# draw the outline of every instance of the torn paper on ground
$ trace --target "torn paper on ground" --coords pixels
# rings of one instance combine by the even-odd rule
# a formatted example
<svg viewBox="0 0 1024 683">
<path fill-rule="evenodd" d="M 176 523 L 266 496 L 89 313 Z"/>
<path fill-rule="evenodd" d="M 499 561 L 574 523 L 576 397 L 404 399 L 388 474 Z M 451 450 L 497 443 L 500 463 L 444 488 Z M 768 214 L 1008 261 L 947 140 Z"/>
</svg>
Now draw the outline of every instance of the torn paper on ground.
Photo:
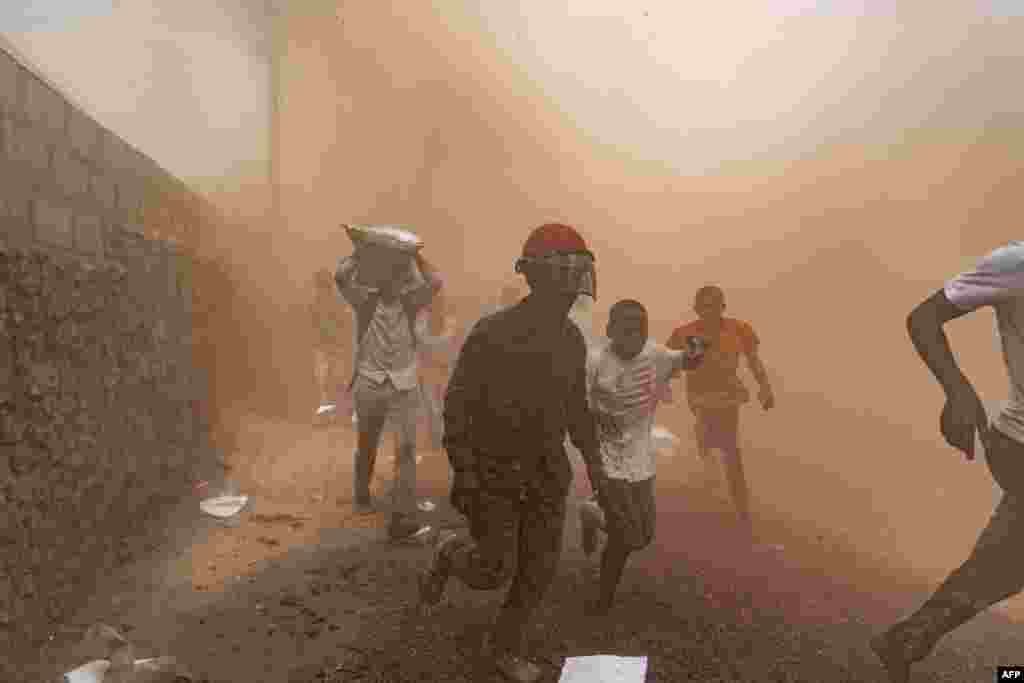
<svg viewBox="0 0 1024 683">
<path fill-rule="evenodd" d="M 190 675 L 180 669 L 176 660 L 172 657 L 140 659 L 134 661 L 134 669 L 131 680 L 140 683 L 147 683 L 158 680 L 165 681 L 172 678 L 192 680 Z M 64 683 L 102 683 L 114 675 L 110 673 L 111 662 L 107 660 L 94 660 L 64 674 Z"/>
<path fill-rule="evenodd" d="M 594 656 L 572 657 L 566 658 L 558 683 L 644 683 L 647 666 L 647 657 L 624 657 L 609 655 L 598 655 Z"/>
</svg>

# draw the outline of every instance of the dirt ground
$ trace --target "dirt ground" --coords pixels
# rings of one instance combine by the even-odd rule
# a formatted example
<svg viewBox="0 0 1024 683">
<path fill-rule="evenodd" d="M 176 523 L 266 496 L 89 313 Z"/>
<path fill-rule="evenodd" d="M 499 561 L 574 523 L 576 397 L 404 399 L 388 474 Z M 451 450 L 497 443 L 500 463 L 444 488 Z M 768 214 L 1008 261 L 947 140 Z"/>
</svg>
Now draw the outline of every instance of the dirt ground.
<svg viewBox="0 0 1024 683">
<path fill-rule="evenodd" d="M 349 506 L 352 434 L 346 427 L 321 428 L 253 421 L 230 464 L 230 475 L 253 500 L 236 527 L 225 527 L 199 515 L 198 496 L 181 509 L 181 546 L 111 577 L 86 609 L 56 633 L 42 665 L 48 677 L 95 657 L 76 643 L 84 626 L 101 619 L 124 630 L 145 657 L 172 653 L 189 663 L 199 678 L 211 683 L 349 681 L 497 681 L 481 656 L 481 635 L 501 597 L 495 593 L 474 593 L 453 582 L 444 604 L 428 618 L 414 610 L 417 573 L 429 563 L 430 547 L 386 543 L 383 516 L 354 517 Z M 915 605 L 929 587 L 856 553 L 834 538 L 804 533 L 796 521 L 765 516 L 760 523 L 765 542 L 753 549 L 732 537 L 732 517 L 721 489 L 694 489 L 696 462 L 686 441 L 679 453 L 660 462 L 658 537 L 653 547 L 637 555 L 628 567 L 617 608 L 605 619 L 585 619 L 581 608 L 594 583 L 594 566 L 581 555 L 575 515 L 569 515 L 563 568 L 529 638 L 551 682 L 556 680 L 564 657 L 600 653 L 649 657 L 648 681 L 882 681 L 879 669 L 864 645 L 870 634 Z M 945 641 L 914 679 L 959 682 L 991 681 L 995 665 L 1019 664 L 1024 650 L 1024 628 L 996 613 L 966 626 Z M 420 466 L 420 494 L 439 506 L 423 518 L 439 527 L 456 528 L 461 520 L 444 502 L 449 477 L 442 453 L 426 451 Z M 386 496 L 388 450 L 384 452 L 374 495 Z M 585 477 L 577 477 L 573 498 L 586 494 Z"/>
</svg>

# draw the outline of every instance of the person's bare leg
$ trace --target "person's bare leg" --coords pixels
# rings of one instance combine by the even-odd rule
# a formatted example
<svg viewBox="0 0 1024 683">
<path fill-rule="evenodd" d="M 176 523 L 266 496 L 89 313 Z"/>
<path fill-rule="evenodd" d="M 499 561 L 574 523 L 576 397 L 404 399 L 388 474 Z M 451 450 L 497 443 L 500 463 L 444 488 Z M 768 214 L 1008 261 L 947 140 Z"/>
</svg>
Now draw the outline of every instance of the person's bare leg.
<svg viewBox="0 0 1024 683">
<path fill-rule="evenodd" d="M 372 504 L 370 492 L 370 486 L 374 472 L 376 459 L 387 414 L 387 403 L 376 399 L 373 388 L 357 388 L 358 437 L 354 469 L 354 503 L 358 512 L 369 512 Z"/>
<path fill-rule="evenodd" d="M 694 409 L 693 414 L 695 419 L 694 430 L 699 459 L 702 465 L 702 482 L 704 489 L 713 486 L 717 483 L 719 469 L 708 445 L 707 432 L 708 427 L 701 411 Z"/>
<path fill-rule="evenodd" d="M 589 557 L 596 551 L 598 542 L 598 532 L 606 529 L 604 512 L 595 500 L 583 501 L 579 506 L 579 512 L 581 532 L 581 544 L 585 555 Z"/>
<path fill-rule="evenodd" d="M 741 524 L 746 534 L 752 532 L 752 523 L 749 500 L 749 490 L 739 447 L 734 446 L 723 450 L 725 470 L 731 497 Z"/>
<path fill-rule="evenodd" d="M 928 656 L 942 637 L 993 605 L 1021 592 L 1024 587 L 1024 577 L 1020 549 L 1024 540 L 1024 500 L 1004 494 L 989 523 L 982 532 L 969 558 L 945 580 L 932 596 L 913 614 L 871 640 L 871 646 L 887 670 L 891 683 L 908 683 L 912 665 Z"/>
<path fill-rule="evenodd" d="M 599 592 L 590 610 L 592 616 L 602 616 L 608 613 L 611 608 L 627 562 L 630 552 L 622 542 L 614 534 L 609 536 L 608 541 L 602 554 Z"/>
</svg>

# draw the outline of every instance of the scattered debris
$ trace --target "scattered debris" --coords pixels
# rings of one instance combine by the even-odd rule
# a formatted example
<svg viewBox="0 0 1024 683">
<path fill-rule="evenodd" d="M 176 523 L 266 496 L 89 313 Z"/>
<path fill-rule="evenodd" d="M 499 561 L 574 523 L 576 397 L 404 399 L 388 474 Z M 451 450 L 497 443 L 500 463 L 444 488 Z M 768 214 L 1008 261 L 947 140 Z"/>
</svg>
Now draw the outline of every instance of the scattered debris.
<svg viewBox="0 0 1024 683">
<path fill-rule="evenodd" d="M 410 536 L 399 539 L 395 539 L 393 543 L 402 544 L 430 545 L 435 544 L 439 532 L 431 525 L 423 525 L 420 529 Z"/>
<path fill-rule="evenodd" d="M 206 499 L 200 502 L 200 507 L 203 512 L 211 516 L 220 520 L 231 520 L 235 518 L 247 504 L 249 500 L 249 496 L 227 495 L 221 495 Z"/>
<path fill-rule="evenodd" d="M 106 658 L 91 661 L 63 675 L 63 683 L 102 683 L 106 680 L 139 683 L 156 683 L 157 681 L 186 679 L 190 681 L 194 680 L 192 675 L 176 658 L 167 656 L 144 659 L 134 659 L 134 646 L 118 632 L 106 624 L 98 623 L 88 629 L 83 638 L 83 643 L 88 647 L 99 649 L 106 653 Z"/>
<path fill-rule="evenodd" d="M 647 657 L 623 657 L 608 655 L 598 655 L 594 656 L 572 657 L 566 658 L 558 683 L 642 683 L 645 679 L 647 667 Z"/>
<path fill-rule="evenodd" d="M 255 513 L 251 517 L 252 521 L 266 524 L 281 523 L 294 524 L 309 520 L 309 517 L 302 517 L 290 514 L 283 513 L 269 514 L 271 515 Z"/>
</svg>

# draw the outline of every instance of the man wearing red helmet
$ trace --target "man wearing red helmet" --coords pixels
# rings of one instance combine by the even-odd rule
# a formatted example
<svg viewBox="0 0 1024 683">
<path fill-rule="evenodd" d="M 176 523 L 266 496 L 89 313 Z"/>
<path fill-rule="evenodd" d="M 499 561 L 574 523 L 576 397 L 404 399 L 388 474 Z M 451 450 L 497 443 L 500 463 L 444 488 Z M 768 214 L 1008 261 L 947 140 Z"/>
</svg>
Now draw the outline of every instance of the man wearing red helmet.
<svg viewBox="0 0 1024 683">
<path fill-rule="evenodd" d="M 513 681 L 537 681 L 541 670 L 522 656 L 524 629 L 554 577 L 560 557 L 567 496 L 573 473 L 564 446 L 566 431 L 585 458 L 593 487 L 600 481 L 598 440 L 586 393 L 586 348 L 582 334 L 567 316 L 578 295 L 596 296 L 594 258 L 576 229 L 560 224 L 545 224 L 530 234 L 514 270 L 525 275 L 531 293 L 520 302 L 483 318 L 472 329 L 459 356 L 445 396 L 444 442 L 454 474 L 451 504 L 469 519 L 471 538 L 451 537 L 440 544 L 432 568 L 421 577 L 420 602 L 426 607 L 439 603 L 449 576 L 455 576 L 472 589 L 492 590 L 512 581 L 494 630 L 495 664 L 499 671 Z"/>
</svg>

